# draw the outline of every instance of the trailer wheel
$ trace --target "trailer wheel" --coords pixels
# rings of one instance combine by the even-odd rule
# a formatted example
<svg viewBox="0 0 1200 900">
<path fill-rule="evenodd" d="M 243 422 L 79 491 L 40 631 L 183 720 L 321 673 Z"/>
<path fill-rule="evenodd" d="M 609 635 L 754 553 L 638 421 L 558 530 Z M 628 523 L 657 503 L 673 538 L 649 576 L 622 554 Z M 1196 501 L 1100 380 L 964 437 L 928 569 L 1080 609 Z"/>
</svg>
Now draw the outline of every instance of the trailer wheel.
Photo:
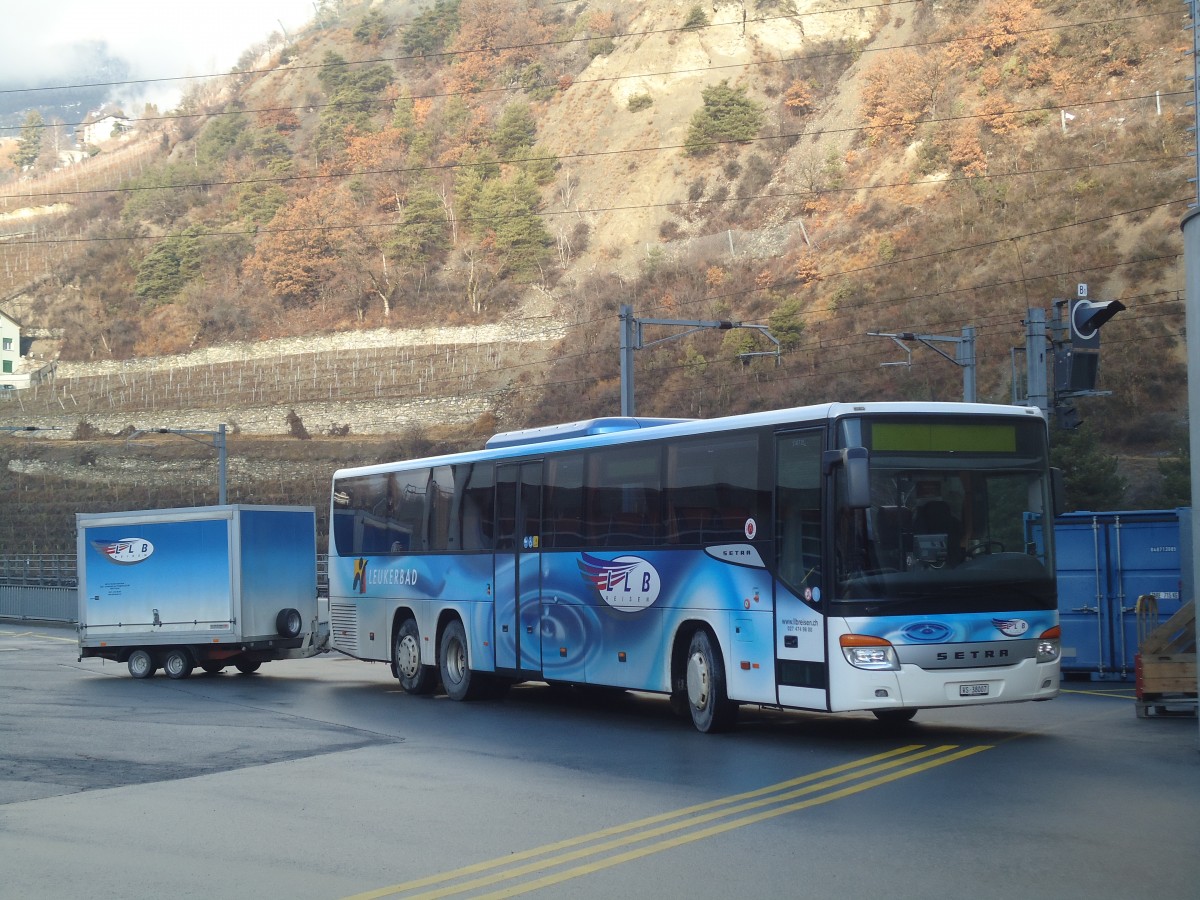
<svg viewBox="0 0 1200 900">
<path fill-rule="evenodd" d="M 276 621 L 276 631 L 285 638 L 293 638 L 298 636 L 302 631 L 304 624 L 303 618 L 299 611 L 293 608 L 284 608 L 278 613 Z"/>
<path fill-rule="evenodd" d="M 131 677 L 138 679 L 142 679 L 150 677 L 156 672 L 158 667 L 149 651 L 142 649 L 135 649 L 128 658 L 128 667 Z"/>
<path fill-rule="evenodd" d="M 185 648 L 173 648 L 168 650 L 163 659 L 163 668 L 168 677 L 178 680 L 189 677 L 194 667 L 194 663 L 190 654 Z"/>
<path fill-rule="evenodd" d="M 430 694 L 436 686 L 437 673 L 435 667 L 422 664 L 419 628 L 413 618 L 407 618 L 399 625 L 393 647 L 393 660 L 397 678 L 406 693 L 417 695 Z"/>
<path fill-rule="evenodd" d="M 736 721 L 738 705 L 728 699 L 723 661 L 718 648 L 704 629 L 697 629 L 690 641 L 686 669 L 687 697 L 692 720 L 695 727 L 703 733 L 716 733 L 729 730 Z"/>
<path fill-rule="evenodd" d="M 440 641 L 439 664 L 440 676 L 448 697 L 453 700 L 460 701 L 475 699 L 480 692 L 483 678 L 469 669 L 468 648 L 465 630 L 461 622 L 456 619 L 447 625 Z"/>
<path fill-rule="evenodd" d="M 257 671 L 261 665 L 261 661 L 255 660 L 243 660 L 235 663 L 236 668 L 243 674 L 251 674 Z"/>
<path fill-rule="evenodd" d="M 217 674 L 223 671 L 226 663 L 213 661 L 206 661 L 199 664 L 201 668 L 206 674 L 212 675 Z"/>
</svg>

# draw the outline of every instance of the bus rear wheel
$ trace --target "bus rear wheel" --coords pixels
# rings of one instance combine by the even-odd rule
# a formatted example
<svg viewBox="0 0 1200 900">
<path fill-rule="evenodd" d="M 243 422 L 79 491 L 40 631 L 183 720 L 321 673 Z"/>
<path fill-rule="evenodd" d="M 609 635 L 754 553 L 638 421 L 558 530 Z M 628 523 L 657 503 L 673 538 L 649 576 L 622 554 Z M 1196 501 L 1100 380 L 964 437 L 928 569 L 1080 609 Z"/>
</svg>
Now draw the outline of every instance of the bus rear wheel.
<svg viewBox="0 0 1200 900">
<path fill-rule="evenodd" d="M 402 622 L 397 630 L 393 647 L 393 660 L 396 676 L 402 688 L 409 694 L 420 695 L 432 693 L 436 685 L 437 673 L 434 667 L 422 664 L 420 636 L 418 627 L 414 619 L 409 618 Z"/>
<path fill-rule="evenodd" d="M 719 648 L 705 629 L 698 629 L 692 636 L 687 656 L 686 675 L 688 706 L 694 726 L 702 733 L 717 733 L 729 730 L 736 721 L 738 705 L 728 699 L 723 662 Z"/>
<path fill-rule="evenodd" d="M 465 630 L 461 622 L 456 619 L 447 625 L 441 638 L 439 650 L 439 671 L 443 686 L 449 698 L 457 701 L 471 700 L 476 698 L 482 689 L 483 678 L 469 668 L 468 648 Z"/>
</svg>

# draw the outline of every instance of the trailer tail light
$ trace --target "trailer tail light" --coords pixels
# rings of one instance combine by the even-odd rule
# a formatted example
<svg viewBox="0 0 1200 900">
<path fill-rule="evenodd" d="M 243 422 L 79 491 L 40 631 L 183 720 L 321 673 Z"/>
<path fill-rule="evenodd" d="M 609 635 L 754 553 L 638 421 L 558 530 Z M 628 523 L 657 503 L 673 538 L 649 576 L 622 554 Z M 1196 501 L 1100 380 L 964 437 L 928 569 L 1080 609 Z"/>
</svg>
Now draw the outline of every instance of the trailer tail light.
<svg viewBox="0 0 1200 900">
<path fill-rule="evenodd" d="M 874 636 L 854 634 L 845 634 L 840 636 L 839 641 L 844 657 L 853 667 L 869 670 L 887 670 L 898 671 L 900 667 L 894 647 L 889 641 Z"/>
</svg>

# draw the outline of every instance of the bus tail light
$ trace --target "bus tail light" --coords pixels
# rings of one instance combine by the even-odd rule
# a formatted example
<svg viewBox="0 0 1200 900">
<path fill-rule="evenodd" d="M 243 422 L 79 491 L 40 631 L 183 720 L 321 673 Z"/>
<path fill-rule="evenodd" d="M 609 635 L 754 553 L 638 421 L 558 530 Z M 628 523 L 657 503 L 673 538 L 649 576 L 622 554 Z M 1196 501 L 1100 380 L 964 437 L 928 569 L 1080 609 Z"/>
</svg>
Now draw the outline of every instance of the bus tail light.
<svg viewBox="0 0 1200 900">
<path fill-rule="evenodd" d="M 1061 631 L 1060 626 L 1055 626 L 1042 633 L 1038 640 L 1036 662 L 1041 663 L 1049 663 L 1058 660 L 1061 650 Z"/>
<path fill-rule="evenodd" d="M 874 670 L 900 670 L 899 662 L 893 645 L 885 639 L 867 635 L 851 634 L 840 635 L 839 641 L 844 656 L 851 665 L 861 669 Z"/>
</svg>

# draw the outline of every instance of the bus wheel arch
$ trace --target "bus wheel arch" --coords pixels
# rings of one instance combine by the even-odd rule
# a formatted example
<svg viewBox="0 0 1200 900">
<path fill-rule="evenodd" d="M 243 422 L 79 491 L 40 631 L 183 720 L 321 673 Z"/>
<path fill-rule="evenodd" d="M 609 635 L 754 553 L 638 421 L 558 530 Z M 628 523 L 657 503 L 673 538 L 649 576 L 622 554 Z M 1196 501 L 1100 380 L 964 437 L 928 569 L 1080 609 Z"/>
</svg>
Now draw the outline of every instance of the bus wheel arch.
<svg viewBox="0 0 1200 900">
<path fill-rule="evenodd" d="M 672 653 L 672 706 L 677 712 L 686 710 L 696 728 L 703 733 L 717 733 L 729 730 L 735 724 L 739 705 L 729 699 L 724 659 L 719 642 L 710 627 L 698 622 L 694 627 L 682 629 Z"/>
<path fill-rule="evenodd" d="M 392 654 L 391 665 L 393 673 L 406 693 L 420 695 L 431 694 L 437 685 L 438 671 L 436 666 L 425 663 L 422 648 L 422 638 L 414 615 L 411 610 L 401 609 L 397 613 L 392 630 Z"/>
</svg>

